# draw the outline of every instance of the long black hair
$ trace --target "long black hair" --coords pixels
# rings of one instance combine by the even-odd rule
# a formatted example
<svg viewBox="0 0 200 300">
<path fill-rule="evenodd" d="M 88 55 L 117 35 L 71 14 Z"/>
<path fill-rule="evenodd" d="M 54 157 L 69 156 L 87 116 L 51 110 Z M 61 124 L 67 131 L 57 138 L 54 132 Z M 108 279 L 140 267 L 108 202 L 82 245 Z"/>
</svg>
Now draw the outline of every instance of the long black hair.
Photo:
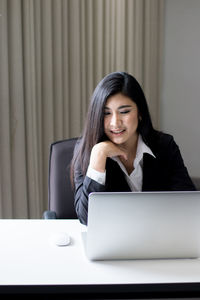
<svg viewBox="0 0 200 300">
<path fill-rule="evenodd" d="M 75 171 L 77 162 L 81 170 L 83 175 L 85 175 L 89 164 L 90 154 L 93 147 L 96 144 L 107 139 L 107 138 L 104 132 L 104 109 L 107 99 L 111 96 L 120 93 L 128 97 L 133 100 L 136 104 L 138 109 L 139 115 L 138 133 L 141 135 L 145 143 L 148 144 L 151 135 L 154 130 L 153 127 L 146 99 L 142 89 L 140 85 L 135 78 L 131 75 L 127 73 L 123 72 L 114 72 L 104 77 L 99 83 L 96 87 L 92 96 L 88 111 L 85 125 L 82 136 L 79 140 L 75 148 L 74 155 L 72 161 L 71 167 L 72 181 L 73 183 L 73 179 L 74 169 Z"/>
</svg>

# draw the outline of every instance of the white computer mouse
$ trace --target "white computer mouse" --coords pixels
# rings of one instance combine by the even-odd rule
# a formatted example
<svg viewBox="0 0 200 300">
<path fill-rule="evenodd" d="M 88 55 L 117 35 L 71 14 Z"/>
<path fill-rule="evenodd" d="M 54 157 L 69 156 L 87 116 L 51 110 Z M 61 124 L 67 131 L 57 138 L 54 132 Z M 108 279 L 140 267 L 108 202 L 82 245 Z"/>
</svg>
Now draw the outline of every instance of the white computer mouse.
<svg viewBox="0 0 200 300">
<path fill-rule="evenodd" d="M 70 237 L 67 233 L 63 232 L 59 232 L 59 233 L 54 234 L 53 239 L 54 244 L 58 246 L 66 246 L 70 244 Z"/>
</svg>

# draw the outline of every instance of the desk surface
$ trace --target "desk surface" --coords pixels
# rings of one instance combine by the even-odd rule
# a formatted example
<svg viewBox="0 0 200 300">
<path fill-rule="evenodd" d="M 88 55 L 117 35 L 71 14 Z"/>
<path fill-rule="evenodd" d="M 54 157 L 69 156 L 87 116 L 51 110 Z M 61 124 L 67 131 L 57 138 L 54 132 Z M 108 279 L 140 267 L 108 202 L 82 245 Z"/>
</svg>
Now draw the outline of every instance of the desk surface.
<svg viewBox="0 0 200 300">
<path fill-rule="evenodd" d="M 84 248 L 82 243 L 81 232 L 86 231 L 86 227 L 80 224 L 78 220 L 0 220 L 0 286 L 25 286 L 38 285 L 42 286 L 57 285 L 61 286 L 108 285 L 116 285 L 181 284 L 197 284 L 198 290 L 200 290 L 200 259 L 160 260 L 148 260 L 106 261 L 99 261 L 93 262 L 89 261 L 85 255 Z M 71 245 L 60 248 L 52 243 L 52 235 L 61 232 L 65 232 L 69 234 L 71 238 Z"/>
</svg>

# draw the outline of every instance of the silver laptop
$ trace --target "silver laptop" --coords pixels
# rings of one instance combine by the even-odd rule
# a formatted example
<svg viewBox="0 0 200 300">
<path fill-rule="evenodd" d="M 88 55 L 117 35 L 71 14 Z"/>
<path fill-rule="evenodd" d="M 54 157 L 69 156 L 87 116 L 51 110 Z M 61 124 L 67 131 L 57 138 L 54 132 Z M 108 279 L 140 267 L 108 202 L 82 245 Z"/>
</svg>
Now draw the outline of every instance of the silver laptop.
<svg viewBox="0 0 200 300">
<path fill-rule="evenodd" d="M 130 192 L 126 193 L 91 193 L 89 196 L 88 219 L 87 235 L 85 241 L 86 255 L 91 260 L 135 259 L 191 258 L 196 258 L 200 256 L 200 192 Z"/>
</svg>

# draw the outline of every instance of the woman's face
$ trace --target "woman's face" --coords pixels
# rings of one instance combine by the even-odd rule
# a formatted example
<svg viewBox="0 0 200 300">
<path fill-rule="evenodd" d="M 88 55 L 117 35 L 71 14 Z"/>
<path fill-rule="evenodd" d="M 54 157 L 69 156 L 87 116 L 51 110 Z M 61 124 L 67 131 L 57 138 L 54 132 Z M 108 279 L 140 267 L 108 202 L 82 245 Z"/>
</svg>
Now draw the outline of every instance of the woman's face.
<svg viewBox="0 0 200 300">
<path fill-rule="evenodd" d="M 138 126 L 138 109 L 136 104 L 128 97 L 120 93 L 108 97 L 104 110 L 104 131 L 108 138 L 114 143 L 120 145 L 130 145 L 135 142 L 138 136 L 137 130 Z"/>
</svg>

